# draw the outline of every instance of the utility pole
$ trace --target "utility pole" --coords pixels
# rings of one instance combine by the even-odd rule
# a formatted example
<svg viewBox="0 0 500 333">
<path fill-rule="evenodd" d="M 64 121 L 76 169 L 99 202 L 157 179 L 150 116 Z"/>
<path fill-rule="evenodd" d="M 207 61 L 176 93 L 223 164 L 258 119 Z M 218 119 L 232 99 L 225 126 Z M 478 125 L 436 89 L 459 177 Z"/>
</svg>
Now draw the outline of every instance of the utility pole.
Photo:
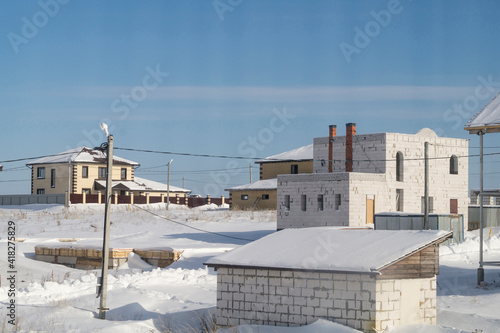
<svg viewBox="0 0 500 333">
<path fill-rule="evenodd" d="M 110 216 L 110 210 L 112 187 L 112 178 L 113 156 L 113 136 L 108 134 L 107 128 L 107 124 L 101 124 L 101 128 L 106 134 L 108 141 L 101 145 L 101 149 L 107 151 L 106 187 L 105 202 L 105 210 L 104 231 L 103 248 L 102 253 L 103 257 L 102 266 L 102 270 L 98 295 L 100 296 L 99 319 L 106 319 L 106 311 L 110 309 L 106 307 L 107 295 L 107 284 L 109 260 Z"/>
<path fill-rule="evenodd" d="M 250 183 L 252 183 L 252 165 L 250 162 L 249 166 L 250 176 Z"/>
<path fill-rule="evenodd" d="M 171 159 L 168 163 L 168 167 L 167 184 L 167 211 L 169 208 L 169 203 L 170 185 L 170 166 L 173 161 L 173 159 Z"/>
<path fill-rule="evenodd" d="M 484 228 L 483 221 L 483 136 L 484 134 L 482 130 L 478 134 L 480 137 L 480 189 L 479 196 L 480 204 L 479 202 L 480 207 L 479 214 L 480 225 L 479 229 L 480 235 L 480 245 L 479 262 L 479 266 L 477 274 L 477 284 L 479 285 L 484 282 L 483 254 L 483 226 Z"/>
<path fill-rule="evenodd" d="M 184 189 L 185 188 L 184 183 L 184 176 L 182 179 L 182 188 Z"/>
<path fill-rule="evenodd" d="M 428 153 L 428 149 L 429 143 L 427 142 L 426 141 L 424 145 L 425 149 L 425 176 L 424 203 L 424 230 L 428 230 L 429 228 L 429 168 Z"/>
</svg>

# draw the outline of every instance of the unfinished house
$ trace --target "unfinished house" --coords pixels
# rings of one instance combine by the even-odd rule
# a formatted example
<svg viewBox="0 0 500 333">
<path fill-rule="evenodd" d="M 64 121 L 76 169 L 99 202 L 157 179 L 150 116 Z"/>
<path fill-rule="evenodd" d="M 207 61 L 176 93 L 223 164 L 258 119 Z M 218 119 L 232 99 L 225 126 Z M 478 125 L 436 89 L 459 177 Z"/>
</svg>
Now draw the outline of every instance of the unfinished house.
<svg viewBox="0 0 500 333">
<path fill-rule="evenodd" d="M 375 213 L 392 212 L 422 213 L 424 209 L 424 179 L 425 175 L 424 144 L 428 141 L 429 183 L 429 201 L 430 213 L 447 214 L 461 214 L 467 222 L 468 204 L 468 154 L 468 141 L 464 139 L 438 137 L 435 132 L 429 129 L 422 129 L 416 134 L 386 133 L 356 134 L 356 124 L 350 122 L 346 127 L 346 136 L 336 136 L 336 126 L 330 126 L 329 136 L 314 139 L 313 174 L 278 175 L 277 186 L 277 202 L 278 216 L 277 229 L 319 226 L 359 226 L 373 223 Z"/>
<path fill-rule="evenodd" d="M 439 244 L 451 236 L 451 232 L 428 230 L 422 231 L 341 230 L 331 227 L 288 229 L 275 233 L 211 259 L 205 264 L 217 271 L 217 324 L 224 327 L 247 324 L 286 326 L 299 326 L 309 324 L 320 318 L 336 322 L 366 332 L 382 331 L 390 325 L 396 326 L 421 323 L 436 324 L 436 276 L 439 271 Z"/>
</svg>

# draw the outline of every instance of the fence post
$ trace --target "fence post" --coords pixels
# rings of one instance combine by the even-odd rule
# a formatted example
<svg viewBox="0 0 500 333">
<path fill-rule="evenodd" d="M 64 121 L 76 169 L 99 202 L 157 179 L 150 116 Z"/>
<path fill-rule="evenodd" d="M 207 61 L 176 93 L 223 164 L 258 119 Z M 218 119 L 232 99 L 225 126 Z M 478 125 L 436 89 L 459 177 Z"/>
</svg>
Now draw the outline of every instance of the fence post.
<svg viewBox="0 0 500 333">
<path fill-rule="evenodd" d="M 114 204 L 117 205 L 118 203 L 118 196 L 116 191 L 113 193 L 114 197 Z"/>
<path fill-rule="evenodd" d="M 98 196 L 98 204 L 101 204 L 102 202 L 101 195 L 101 191 L 99 191 L 97 192 Z"/>
<path fill-rule="evenodd" d="M 207 195 L 207 200 L 206 200 L 208 205 L 212 204 L 211 203 L 211 195 Z"/>
<path fill-rule="evenodd" d="M 146 204 L 149 204 L 149 193 L 147 192 L 145 193 L 146 197 Z"/>
<path fill-rule="evenodd" d="M 130 204 L 132 204 L 133 206 L 134 202 L 134 193 L 133 192 L 129 192 L 130 196 Z"/>
<path fill-rule="evenodd" d="M 225 203 L 225 198 L 222 194 L 221 199 L 221 205 L 224 205 Z"/>
<path fill-rule="evenodd" d="M 176 194 L 176 204 L 179 205 L 180 201 L 179 194 Z"/>
<path fill-rule="evenodd" d="M 189 197 L 186 195 L 184 198 L 185 201 L 184 202 L 186 207 L 189 207 Z"/>
<path fill-rule="evenodd" d="M 82 204 L 86 204 L 86 193 L 85 190 L 82 194 Z"/>
</svg>

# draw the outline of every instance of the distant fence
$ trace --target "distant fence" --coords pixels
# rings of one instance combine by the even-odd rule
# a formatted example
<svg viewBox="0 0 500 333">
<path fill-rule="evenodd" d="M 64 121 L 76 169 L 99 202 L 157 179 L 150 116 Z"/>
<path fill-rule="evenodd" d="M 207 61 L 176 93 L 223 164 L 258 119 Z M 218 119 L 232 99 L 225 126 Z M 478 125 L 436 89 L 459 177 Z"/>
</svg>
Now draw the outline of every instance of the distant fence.
<svg viewBox="0 0 500 333">
<path fill-rule="evenodd" d="M 230 199 L 224 197 L 216 198 L 212 198 L 211 196 L 203 197 L 191 197 L 171 196 L 168 201 L 172 204 L 184 205 L 191 208 L 202 206 L 208 204 L 215 204 L 219 206 L 223 204 L 230 204 Z M 168 202 L 166 196 L 159 196 L 143 195 L 139 196 L 129 195 L 120 195 L 112 194 L 111 203 L 114 204 L 143 204 L 164 203 Z M 70 198 L 71 204 L 84 204 L 93 203 L 104 204 L 104 193 L 96 194 L 91 195 L 87 194 L 71 194 Z"/>
<path fill-rule="evenodd" d="M 65 194 L 40 194 L 38 195 L 0 195 L 0 205 L 18 205 L 39 204 L 65 204 Z"/>
<path fill-rule="evenodd" d="M 17 205 L 40 204 L 66 204 L 66 194 L 41 194 L 39 195 L 0 195 L 0 205 Z M 219 206 L 223 204 L 230 204 L 230 199 L 222 197 L 218 198 L 212 198 L 211 196 L 203 197 L 187 197 L 173 196 L 169 198 L 169 202 L 173 204 L 185 205 L 190 208 L 198 207 L 208 204 L 215 204 Z M 167 202 L 166 196 L 155 196 L 147 195 L 143 196 L 117 195 L 113 194 L 111 200 L 111 204 L 149 204 Z M 105 201 L 103 192 L 100 194 L 70 194 L 70 200 L 72 204 L 88 204 L 93 203 L 104 204 Z"/>
</svg>

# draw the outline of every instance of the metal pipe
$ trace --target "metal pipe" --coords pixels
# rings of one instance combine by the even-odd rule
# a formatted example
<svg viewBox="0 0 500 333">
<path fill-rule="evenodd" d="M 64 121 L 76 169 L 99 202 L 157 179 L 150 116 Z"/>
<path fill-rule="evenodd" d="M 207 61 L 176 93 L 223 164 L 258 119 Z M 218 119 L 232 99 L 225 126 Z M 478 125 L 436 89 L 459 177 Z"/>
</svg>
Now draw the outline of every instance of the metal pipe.
<svg viewBox="0 0 500 333">
<path fill-rule="evenodd" d="M 425 175 L 424 177 L 425 179 L 424 184 L 425 182 L 424 189 L 424 230 L 428 230 L 429 228 L 429 165 L 428 150 L 429 142 L 425 142 L 424 145 L 425 167 Z"/>
<path fill-rule="evenodd" d="M 482 130 L 478 133 L 480 137 L 480 190 L 479 194 L 480 206 L 479 214 L 480 226 L 479 230 L 480 232 L 480 247 L 479 260 L 478 277 L 477 281 L 479 286 L 484 280 L 483 256 L 483 226 L 484 228 L 483 221 L 483 136 L 484 134 Z"/>
</svg>

